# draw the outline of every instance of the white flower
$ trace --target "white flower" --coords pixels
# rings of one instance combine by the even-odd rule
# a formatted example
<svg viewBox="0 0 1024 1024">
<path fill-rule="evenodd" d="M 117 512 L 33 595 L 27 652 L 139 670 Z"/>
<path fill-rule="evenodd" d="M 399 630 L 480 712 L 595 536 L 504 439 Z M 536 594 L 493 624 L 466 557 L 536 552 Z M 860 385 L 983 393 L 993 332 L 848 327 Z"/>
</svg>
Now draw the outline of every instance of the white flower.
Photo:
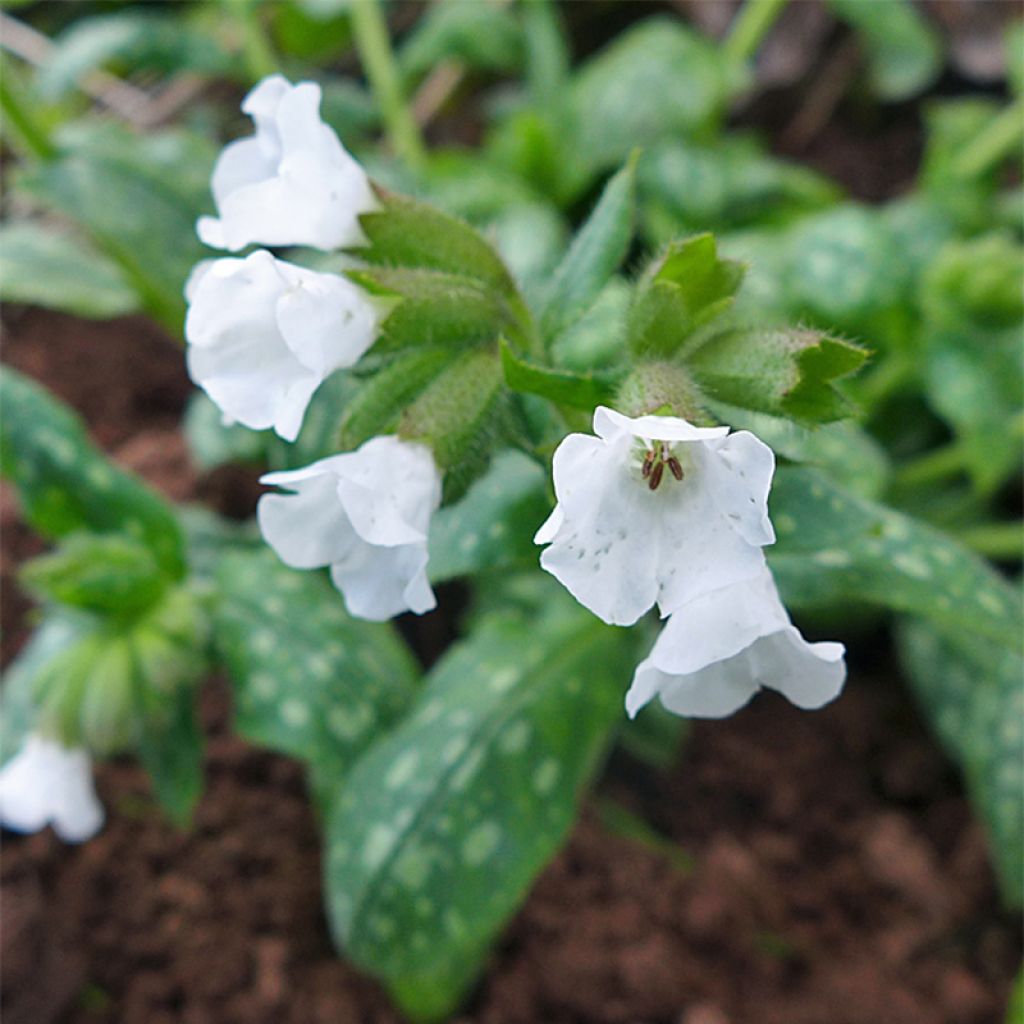
<svg viewBox="0 0 1024 1024">
<path fill-rule="evenodd" d="M 258 503 L 257 516 L 263 536 L 287 565 L 297 568 L 330 567 L 332 581 L 344 596 L 348 611 L 358 617 L 381 621 L 407 610 L 422 614 L 437 604 L 426 576 L 428 526 L 441 498 L 441 477 L 428 446 L 390 436 L 372 438 L 354 452 L 327 457 L 303 469 L 266 474 L 260 481 L 294 490 L 294 495 L 264 495 Z"/>
<path fill-rule="evenodd" d="M 82 748 L 70 749 L 37 734 L 30 734 L 19 753 L 10 759 L 0 770 L 0 823 L 12 830 L 29 833 L 36 832 L 51 824 L 59 837 L 66 842 L 80 842 L 90 838 L 101 828 L 104 820 L 104 811 L 95 793 L 89 756 Z"/>
<path fill-rule="evenodd" d="M 273 75 L 260 82 L 244 99 L 241 109 L 255 120 L 256 135 L 226 145 L 214 168 L 211 185 L 220 218 L 201 217 L 196 227 L 201 240 L 209 246 L 236 251 L 253 242 L 267 246 L 307 245 L 327 250 L 366 243 L 357 216 L 378 207 L 364 170 L 345 149 L 334 132 L 320 118 L 321 87 L 309 81 L 293 85 L 280 75 Z"/>
<path fill-rule="evenodd" d="M 585 606 L 609 624 L 632 625 L 657 601 L 663 617 L 699 595 L 757 575 L 765 564 L 761 547 L 775 541 L 766 506 L 774 467 L 773 451 L 748 432 L 729 433 L 728 427 L 698 428 L 681 419 L 651 415 L 634 419 L 600 406 L 593 418 L 596 435 L 572 434 L 564 439 L 554 455 L 553 476 L 558 505 L 534 538 L 536 543 L 550 543 L 540 562 Z"/>
<path fill-rule="evenodd" d="M 666 709 L 684 716 L 722 718 L 745 705 L 761 686 L 776 690 L 802 709 L 818 708 L 837 697 L 846 676 L 843 645 L 835 642 L 807 643 L 790 619 L 779 598 L 770 570 L 766 567 L 755 580 L 736 583 L 694 599 L 675 611 L 666 623 L 649 656 L 637 668 L 625 704 L 631 718 L 657 694 Z"/>
<path fill-rule="evenodd" d="M 297 436 L 310 398 L 325 378 L 337 369 L 353 365 L 377 338 L 379 312 L 365 293 L 342 276 L 311 271 L 278 260 L 262 249 L 243 259 L 227 258 L 199 264 L 186 289 L 190 304 L 185 326 L 189 374 L 229 418 L 256 430 L 271 427 L 289 442 Z"/>
</svg>

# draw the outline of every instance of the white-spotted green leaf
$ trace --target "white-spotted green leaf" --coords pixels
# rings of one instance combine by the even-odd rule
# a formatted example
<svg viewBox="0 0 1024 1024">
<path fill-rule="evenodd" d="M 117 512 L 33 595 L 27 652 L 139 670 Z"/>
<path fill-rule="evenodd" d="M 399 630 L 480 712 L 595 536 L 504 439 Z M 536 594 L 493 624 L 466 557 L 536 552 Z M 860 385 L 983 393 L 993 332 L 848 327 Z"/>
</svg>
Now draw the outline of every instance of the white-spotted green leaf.
<svg viewBox="0 0 1024 1024">
<path fill-rule="evenodd" d="M 59 310 L 90 318 L 106 319 L 139 311 L 140 305 L 138 297 L 117 266 L 87 243 L 78 240 L 55 226 L 33 221 L 26 221 L 0 226 L 0 301 L 23 303 Z"/>
<path fill-rule="evenodd" d="M 345 613 L 342 601 L 323 574 L 288 569 L 267 549 L 251 553 L 226 554 L 217 572 L 219 596 L 215 618 L 215 645 L 234 685 L 236 726 L 247 739 L 312 764 L 320 775 L 335 779 L 376 734 L 391 725 L 412 697 L 416 674 L 408 651 L 391 626 L 354 620 Z"/>
<path fill-rule="evenodd" d="M 573 240 L 566 254 L 555 271 L 547 294 L 541 319 L 542 334 L 549 339 L 555 338 L 583 315 L 616 271 L 624 258 L 633 235 L 635 215 L 635 183 L 637 158 L 634 154 L 620 171 L 609 180 L 596 206 Z"/>
<path fill-rule="evenodd" d="M 812 468 L 784 467 L 777 472 L 769 505 L 779 541 L 767 554 L 786 602 L 800 606 L 833 605 L 858 600 L 925 617 L 938 624 L 965 629 L 1014 649 L 1019 643 L 1023 610 L 1018 593 L 988 564 L 949 537 L 919 521 L 876 503 L 852 495 Z"/>
<path fill-rule="evenodd" d="M 623 681 L 629 676 L 632 652 L 626 636 L 577 611 L 562 621 L 490 619 L 434 667 L 418 704 L 400 726 L 365 752 L 341 791 L 328 821 L 327 882 L 329 915 L 334 935 L 348 957 L 383 980 L 406 1012 L 420 1020 L 439 1020 L 453 1008 L 476 971 L 487 946 L 524 897 L 531 882 L 562 843 L 573 821 L 581 791 L 589 780 L 622 710 Z"/>
<path fill-rule="evenodd" d="M 80 419 L 32 380 L 7 367 L 0 378 L 0 400 L 4 409 L 0 429 L 0 461 L 3 475 L 17 486 L 26 517 L 33 527 L 50 538 L 85 529 L 102 533 L 123 533 L 147 546 L 163 571 L 178 579 L 184 571 L 183 537 L 172 508 L 140 481 L 107 460 L 90 442 Z"/>
<path fill-rule="evenodd" d="M 575 77 L 569 97 L 576 124 L 573 148 L 588 167 L 598 170 L 610 168 L 623 161 L 634 148 L 648 146 L 665 139 L 692 136 L 715 122 L 736 82 L 737 70 L 722 59 L 715 46 L 679 20 L 652 17 L 616 37 L 606 48 L 586 62 Z"/>
<path fill-rule="evenodd" d="M 901 625 L 899 636 L 901 656 L 923 709 L 949 753 L 962 767 L 969 796 L 986 825 L 995 862 L 1007 902 L 1018 907 L 1024 900 L 1024 665 L 1019 644 L 1016 651 L 993 644 L 973 633 L 945 628 L 940 631 L 922 620 L 908 620 Z"/>
<path fill-rule="evenodd" d="M 459 502 L 445 507 L 435 514 L 430 526 L 428 571 L 433 582 L 439 582 L 459 576 L 499 569 L 536 560 L 537 550 L 533 543 L 533 535 L 548 513 L 545 472 L 532 460 L 516 451 L 506 451 L 497 456 L 486 474 L 475 482 Z"/>
</svg>

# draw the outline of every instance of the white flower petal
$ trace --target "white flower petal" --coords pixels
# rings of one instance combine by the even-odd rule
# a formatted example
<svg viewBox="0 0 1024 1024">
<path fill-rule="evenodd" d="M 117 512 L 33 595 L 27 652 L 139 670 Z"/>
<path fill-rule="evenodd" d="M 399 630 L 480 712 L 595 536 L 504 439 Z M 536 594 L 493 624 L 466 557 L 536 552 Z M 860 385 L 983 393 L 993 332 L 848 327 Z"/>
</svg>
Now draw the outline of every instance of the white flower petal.
<svg viewBox="0 0 1024 1024">
<path fill-rule="evenodd" d="M 68 842 L 80 842 L 92 837 L 102 826 L 105 816 L 94 789 L 90 759 L 84 750 L 64 748 L 59 744 L 37 735 L 30 735 L 19 752 L 0 769 L 0 824 L 17 831 L 36 832 L 51 823 L 59 837 Z"/>
<path fill-rule="evenodd" d="M 583 605 L 608 623 L 631 625 L 657 601 L 663 616 L 703 593 L 758 576 L 765 564 L 761 546 L 773 539 L 766 503 L 774 462 L 771 451 L 750 434 L 728 436 L 728 428 L 698 428 L 674 417 L 645 416 L 633 419 L 601 406 L 594 413 L 595 436 L 576 434 L 564 438 L 553 459 L 553 480 L 558 503 L 550 519 L 536 532 L 535 542 L 551 544 L 541 555 L 541 566 L 557 577 Z"/>
<path fill-rule="evenodd" d="M 353 364 L 372 343 L 377 334 L 378 314 L 368 297 L 348 281 L 335 275 L 314 272 L 279 261 L 263 249 L 243 259 L 226 258 L 214 261 L 193 281 L 185 331 L 189 346 L 186 359 L 190 375 L 228 417 L 253 429 L 273 428 L 284 440 L 296 439 L 309 402 L 324 378 L 336 369 Z"/>
<path fill-rule="evenodd" d="M 751 544 L 768 545 L 775 542 L 775 534 L 769 518 L 767 502 L 775 467 L 774 453 L 769 447 L 748 431 L 739 431 L 708 447 L 708 489 L 716 505 L 726 511 L 727 517 L 738 534 Z"/>
<path fill-rule="evenodd" d="M 734 584 L 698 598 L 676 611 L 665 625 L 648 658 L 638 667 L 625 703 L 630 716 L 657 695 L 665 707 L 678 714 L 694 717 L 722 717 L 743 706 L 761 686 L 777 690 L 801 708 L 818 708 L 838 696 L 846 676 L 843 645 L 831 642 L 807 643 L 791 623 L 778 595 L 768 567 L 755 581 Z"/>
<path fill-rule="evenodd" d="M 602 438 L 613 440 L 623 435 L 652 440 L 675 441 L 705 441 L 727 436 L 729 427 L 699 428 L 680 418 L 650 415 L 632 418 L 604 406 L 599 406 L 595 411 L 593 423 L 595 433 Z"/>
<path fill-rule="evenodd" d="M 379 207 L 365 173 L 319 116 L 321 87 L 308 81 L 292 86 L 278 74 L 262 81 L 243 102 L 243 108 L 255 121 L 256 135 L 228 144 L 217 161 L 211 184 L 220 219 L 201 218 L 196 228 L 205 244 L 237 250 L 253 243 L 268 245 L 310 245 L 324 250 L 366 244 L 358 216 Z"/>
<path fill-rule="evenodd" d="M 292 480 L 280 479 L 293 474 L 267 474 L 261 482 L 278 484 L 294 489 L 294 495 L 267 494 L 261 497 L 257 506 L 257 519 L 262 534 L 284 563 L 294 568 L 307 569 L 319 568 L 345 558 L 359 541 L 337 498 L 338 478 L 336 474 L 327 470 L 320 474 Z"/>
<path fill-rule="evenodd" d="M 264 536 L 285 563 L 306 569 L 330 564 L 332 578 L 353 615 L 379 621 L 408 610 L 421 613 L 436 606 L 426 574 L 429 520 L 441 501 L 441 477 L 428 446 L 391 437 L 372 438 L 355 452 L 333 456 L 300 470 L 267 474 L 261 481 L 292 489 L 295 495 L 264 495 L 257 508 L 258 520 Z"/>
</svg>

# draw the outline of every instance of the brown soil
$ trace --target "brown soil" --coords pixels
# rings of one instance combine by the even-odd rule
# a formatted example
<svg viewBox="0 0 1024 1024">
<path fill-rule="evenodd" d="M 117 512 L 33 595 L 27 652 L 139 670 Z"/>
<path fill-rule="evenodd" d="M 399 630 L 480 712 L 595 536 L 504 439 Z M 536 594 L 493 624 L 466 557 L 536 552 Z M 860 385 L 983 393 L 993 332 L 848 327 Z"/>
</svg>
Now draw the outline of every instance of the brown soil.
<svg viewBox="0 0 1024 1024">
<path fill-rule="evenodd" d="M 660 774 L 620 754 L 611 763 L 598 800 L 613 800 L 642 816 L 693 860 L 687 870 L 655 847 L 608 832 L 592 800 L 566 849 L 543 875 L 500 943 L 459 1024 L 993 1024 L 1000 1023 L 1021 947 L 1019 926 L 999 909 L 983 836 L 970 813 L 955 775 L 919 722 L 908 696 L 876 652 L 873 666 L 854 672 L 843 697 L 823 713 L 806 714 L 767 696 L 727 721 L 697 724 L 676 768 Z M 49 834 L 5 838 L 2 874 L 5 1024 L 171 1024 L 398 1022 L 381 990 L 335 956 L 320 909 L 318 836 L 297 764 L 249 747 L 230 734 L 228 688 L 212 680 L 202 699 L 208 736 L 207 789 L 191 833 L 177 833 L 158 816 L 141 770 L 128 760 L 99 766 L 98 784 L 110 818 L 100 836 L 81 847 L 65 847 Z M 5 359 L 43 380 L 82 413 L 99 443 L 176 500 L 200 493 L 218 507 L 251 507 L 251 480 L 227 475 L 196 477 L 175 426 L 188 386 L 175 345 L 137 320 L 92 325 L 42 312 L 6 311 Z M 24 633 L 24 604 L 11 588 L 11 567 L 39 549 L 9 495 L 2 504 L 6 650 L 11 651 Z"/>
</svg>

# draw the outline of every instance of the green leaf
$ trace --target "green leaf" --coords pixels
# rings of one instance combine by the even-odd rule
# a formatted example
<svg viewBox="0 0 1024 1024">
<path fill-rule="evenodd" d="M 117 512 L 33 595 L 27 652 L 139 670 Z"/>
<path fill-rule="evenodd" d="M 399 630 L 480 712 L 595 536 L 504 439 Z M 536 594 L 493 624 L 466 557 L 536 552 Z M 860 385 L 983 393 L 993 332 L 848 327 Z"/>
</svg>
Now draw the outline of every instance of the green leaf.
<svg viewBox="0 0 1024 1024">
<path fill-rule="evenodd" d="M 625 257 L 633 234 L 635 207 L 635 179 L 636 159 L 635 155 L 607 184 L 598 203 L 575 237 L 568 251 L 554 274 L 545 302 L 541 322 L 542 332 L 547 339 L 556 337 L 585 312 L 613 275 Z"/>
<path fill-rule="evenodd" d="M 353 449 L 374 436 L 394 432 L 405 408 L 435 380 L 454 361 L 456 353 L 449 349 L 417 347 L 401 353 L 364 383 L 346 405 L 340 428 L 340 448 Z"/>
<path fill-rule="evenodd" d="M 874 0 L 829 0 L 829 5 L 838 17 L 852 25 L 858 32 L 867 51 L 869 80 L 874 91 L 880 98 L 890 101 L 906 100 L 924 91 L 935 79 L 942 69 L 942 46 L 938 33 L 909 0 L 888 0 L 882 4 Z"/>
<path fill-rule="evenodd" d="M 31 220 L 0 225 L 0 301 L 25 303 L 68 312 L 83 317 L 105 319 L 136 312 L 140 306 L 135 293 L 115 264 L 89 246 L 52 226 Z"/>
<path fill-rule="evenodd" d="M 891 477 L 891 464 L 884 448 L 866 430 L 850 420 L 807 427 L 788 419 L 742 409 L 719 402 L 710 402 L 709 406 L 719 420 L 738 430 L 749 430 L 772 448 L 776 455 L 792 461 L 821 468 L 832 480 L 860 497 L 877 500 L 883 493 Z"/>
<path fill-rule="evenodd" d="M 181 827 L 187 827 L 203 791 L 204 742 L 195 705 L 195 690 L 188 688 L 175 693 L 165 702 L 160 714 L 142 715 L 139 720 L 137 746 L 140 759 L 151 779 L 158 802 L 172 822 Z"/>
<path fill-rule="evenodd" d="M 638 184 L 642 222 L 646 234 L 654 244 L 660 244 L 695 230 L 718 230 L 791 220 L 794 216 L 833 204 L 841 195 L 838 186 L 807 168 L 772 157 L 753 138 L 729 137 L 708 146 L 671 138 L 645 151 L 639 165 Z"/>
<path fill-rule="evenodd" d="M 467 3 L 460 0 L 445 0 L 428 9 L 405 39 L 398 55 L 399 63 L 407 75 L 418 76 L 445 61 L 454 61 L 473 68 L 501 72 L 516 71 L 522 63 L 523 47 L 522 33 L 516 18 L 510 11 L 491 3 Z"/>
<path fill-rule="evenodd" d="M 522 393 L 538 395 L 555 403 L 591 411 L 599 404 L 609 404 L 615 392 L 614 383 L 589 375 L 584 376 L 570 371 L 534 365 L 518 358 L 503 338 L 501 348 L 502 367 L 506 384 L 512 390 Z"/>
<path fill-rule="evenodd" d="M 506 451 L 497 456 L 487 473 L 473 484 L 459 503 L 444 507 L 434 515 L 430 525 L 428 573 L 434 583 L 460 576 L 506 569 L 511 565 L 536 563 L 538 549 L 533 542 L 533 535 L 551 510 L 546 495 L 546 475 L 537 463 L 517 451 Z"/>
<path fill-rule="evenodd" d="M 38 87 L 42 96 L 50 99 L 62 97 L 90 73 L 114 60 L 132 70 L 145 69 L 177 73 L 189 71 L 221 76 L 231 72 L 234 62 L 215 39 L 189 25 L 183 17 L 150 11 L 97 14 L 75 21 L 56 38 L 38 77 Z"/>
<path fill-rule="evenodd" d="M 70 535 L 57 551 L 33 559 L 24 565 L 19 578 L 24 587 L 38 596 L 75 607 L 110 614 L 132 614 L 153 604 L 166 589 L 167 582 L 149 549 L 137 541 L 119 535 L 96 535 L 83 533 Z"/>
<path fill-rule="evenodd" d="M 710 398 L 754 411 L 787 416 L 806 423 L 835 421 L 849 415 L 852 410 L 850 404 L 834 386 L 834 382 L 855 372 L 866 360 L 867 352 L 852 343 L 811 330 L 793 329 L 757 330 L 736 329 L 713 336 L 688 357 L 686 364 L 695 379 Z"/>
<path fill-rule="evenodd" d="M 82 637 L 91 627 L 89 620 L 77 614 L 60 611 L 48 613 L 23 649 L 4 672 L 0 705 L 0 765 L 4 764 L 20 750 L 27 735 L 35 729 L 39 714 L 39 706 L 36 694 L 38 673 L 52 660 L 76 645 Z"/>
<path fill-rule="evenodd" d="M 556 364 L 577 371 L 591 371 L 622 363 L 627 352 L 625 343 L 627 317 L 634 290 L 622 278 L 613 278 L 596 298 L 588 311 L 551 343 L 551 356 Z"/>
<path fill-rule="evenodd" d="M 532 105 L 538 109 L 556 108 L 565 101 L 569 80 L 571 58 L 564 28 L 553 0 L 526 0 L 521 9 L 526 56 L 526 77 L 528 90 Z"/>
<path fill-rule="evenodd" d="M 798 606 L 848 606 L 850 601 L 861 601 L 925 617 L 942 626 L 968 630 L 1015 650 L 1019 644 L 1022 612 L 1020 596 L 988 564 L 943 533 L 894 510 L 849 494 L 816 470 L 784 466 L 777 471 L 769 504 L 779 543 L 767 553 L 786 602 Z"/>
<path fill-rule="evenodd" d="M 407 650 L 391 626 L 354 620 L 345 613 L 341 597 L 322 573 L 291 571 L 265 548 L 257 552 L 226 554 L 217 572 L 219 597 L 215 617 L 215 643 L 234 685 L 236 726 L 247 739 L 311 764 L 322 777 L 336 780 L 371 739 L 395 720 L 411 699 L 416 673 Z"/>
<path fill-rule="evenodd" d="M 637 287 L 627 326 L 630 348 L 640 357 L 669 358 L 676 354 L 696 330 L 725 311 L 730 306 L 746 272 L 742 263 L 718 258 L 714 235 L 704 234 L 671 245 L 645 272 Z"/>
<path fill-rule="evenodd" d="M 512 315 L 500 294 L 471 277 L 425 269 L 377 268 L 347 272 L 350 279 L 373 295 L 397 300 L 386 316 L 380 337 L 374 342 L 372 354 L 376 356 L 416 346 L 459 348 L 482 342 L 493 341 L 504 328 L 515 329 Z"/>
<path fill-rule="evenodd" d="M 849 331 L 863 331 L 871 322 L 869 318 L 898 304 L 905 298 L 910 282 L 909 275 L 884 219 L 875 211 L 852 204 L 846 204 L 799 221 L 787 240 L 788 256 L 785 281 L 791 312 L 797 316 L 809 314 L 826 329 L 838 328 Z"/>
<path fill-rule="evenodd" d="M 1004 1024 L 1019 1024 L 1024 1018 L 1024 968 L 1017 975 L 1010 997 Z M 1024 50 L 1024 44 L 1020 47 Z"/>
<path fill-rule="evenodd" d="M 377 190 L 382 209 L 362 216 L 360 221 L 370 244 L 355 251 L 358 258 L 369 264 L 391 267 L 419 268 L 468 277 L 507 295 L 515 295 L 515 287 L 507 270 L 489 244 L 469 225 L 428 205 L 398 194 Z"/>
<path fill-rule="evenodd" d="M 190 137 L 174 133 L 142 139 L 129 134 L 130 144 L 114 130 L 70 137 L 68 151 L 58 159 L 23 169 L 16 182 L 38 202 L 61 212 L 83 227 L 95 245 L 120 268 L 123 275 L 148 310 L 176 334 L 180 332 L 185 306 L 182 289 L 194 264 L 209 254 L 195 236 L 194 221 L 208 203 L 205 187 L 201 193 L 196 190 L 196 174 L 208 177 L 213 154 Z"/>
<path fill-rule="evenodd" d="M 522 900 L 531 882 L 562 843 L 573 821 L 580 794 L 591 777 L 621 712 L 623 685 L 629 671 L 630 652 L 621 635 L 582 613 L 557 621 L 490 620 L 455 648 L 432 670 L 420 702 L 396 730 L 371 747 L 354 768 L 328 819 L 327 879 L 329 917 L 335 937 L 349 958 L 384 980 L 405 1011 L 420 1020 L 441 1020 L 455 1005 L 480 965 L 486 947 Z"/>
<path fill-rule="evenodd" d="M 901 656 L 922 707 L 949 753 L 962 766 L 969 797 L 986 825 L 995 862 L 1007 903 L 1019 907 L 1024 903 L 1024 686 L 1024 661 L 1019 650 L 1003 648 L 965 630 L 938 629 L 925 621 L 909 620 L 901 624 L 898 636 Z"/>
<path fill-rule="evenodd" d="M 148 546 L 162 569 L 176 579 L 184 572 L 183 538 L 172 508 L 140 481 L 109 462 L 88 440 L 83 424 L 73 413 L 28 378 L 7 367 L 0 378 L 0 399 L 4 412 L 0 426 L 0 471 L 17 486 L 26 518 L 38 531 L 51 538 L 86 529 L 101 533 L 122 532 Z"/>
<path fill-rule="evenodd" d="M 577 130 L 572 141 L 580 159 L 596 171 L 620 164 L 636 147 L 644 147 L 672 137 L 690 137 L 714 126 L 734 85 L 733 70 L 721 58 L 714 44 L 677 20 L 660 17 L 646 20 L 615 37 L 606 48 L 585 63 L 576 76 L 569 96 Z"/>
</svg>

